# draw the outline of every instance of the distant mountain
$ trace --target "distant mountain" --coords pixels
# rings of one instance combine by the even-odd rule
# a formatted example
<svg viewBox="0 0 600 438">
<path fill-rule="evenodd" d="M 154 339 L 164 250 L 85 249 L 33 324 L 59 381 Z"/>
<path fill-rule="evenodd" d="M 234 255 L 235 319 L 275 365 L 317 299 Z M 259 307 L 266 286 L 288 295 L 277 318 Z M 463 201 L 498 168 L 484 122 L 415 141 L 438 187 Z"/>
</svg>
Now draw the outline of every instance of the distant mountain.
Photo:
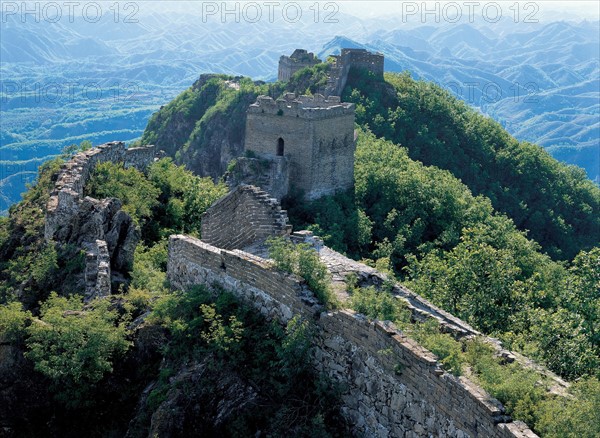
<svg viewBox="0 0 600 438">
<path fill-rule="evenodd" d="M 13 164 L 56 155 L 64 146 L 81 141 L 133 140 L 140 137 L 151 113 L 180 93 L 204 71 L 250 76 L 255 79 L 275 80 L 279 56 L 302 46 L 318 53 L 323 57 L 345 47 L 363 47 L 386 54 L 386 69 L 393 71 L 409 70 L 416 77 L 435 81 L 447 86 L 468 102 L 495 118 L 518 138 L 539 143 L 565 161 L 585 167 L 591 179 L 598 180 L 598 82 L 599 70 L 598 23 L 554 23 L 544 26 L 517 27 L 509 20 L 500 22 L 492 28 L 473 24 L 407 27 L 392 17 L 373 20 L 363 20 L 338 13 L 332 23 L 318 22 L 307 12 L 298 23 L 264 20 L 254 23 L 202 19 L 192 11 L 185 14 L 151 12 L 137 15 L 138 22 L 126 23 L 107 14 L 97 23 L 87 22 L 79 17 L 72 23 L 65 19 L 57 23 L 22 21 L 18 15 L 3 17 L 0 42 L 0 107 L 2 111 L 0 126 L 0 213 L 16 201 L 32 176 L 30 165 Z M 533 104 L 525 98 L 534 91 L 538 100 Z M 494 84 L 498 85 L 501 95 L 496 98 Z M 494 99 L 486 101 L 486 93 Z"/>
<path fill-rule="evenodd" d="M 581 23 L 576 25 L 558 21 L 529 32 L 492 35 L 466 23 L 438 29 L 428 27 L 375 33 L 362 44 L 344 37 L 335 37 L 323 46 L 320 57 L 338 53 L 342 47 L 358 47 L 383 53 L 386 57 L 385 66 L 387 71 L 410 71 L 414 77 L 435 82 L 446 87 L 468 103 L 500 122 L 508 131 L 519 139 L 540 144 L 565 162 L 583 167 L 592 180 L 600 183 L 600 29 L 597 23 Z"/>
</svg>

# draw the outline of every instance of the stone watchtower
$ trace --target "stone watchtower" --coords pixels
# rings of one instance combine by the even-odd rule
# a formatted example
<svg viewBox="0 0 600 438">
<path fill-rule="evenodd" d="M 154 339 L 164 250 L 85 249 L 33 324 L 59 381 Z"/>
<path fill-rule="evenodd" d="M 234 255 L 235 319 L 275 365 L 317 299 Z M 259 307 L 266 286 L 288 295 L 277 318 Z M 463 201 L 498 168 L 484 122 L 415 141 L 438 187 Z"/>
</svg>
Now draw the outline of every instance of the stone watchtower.
<svg viewBox="0 0 600 438">
<path fill-rule="evenodd" d="M 295 97 L 294 93 L 288 93 L 276 101 L 267 96 L 259 96 L 256 102 L 249 107 L 247 114 L 245 146 L 247 153 L 254 153 L 265 159 L 276 161 L 283 156 L 289 169 L 289 188 L 302 191 L 306 199 L 313 199 L 352 187 L 354 182 L 354 155 L 355 149 L 354 126 L 354 104 L 341 102 L 339 97 L 333 96 L 326 100 L 322 95 Z"/>
<path fill-rule="evenodd" d="M 278 76 L 278 81 L 289 81 L 292 75 L 303 68 L 315 65 L 321 62 L 312 52 L 310 53 L 303 49 L 296 49 L 291 56 L 281 56 L 279 61 Z"/>
</svg>

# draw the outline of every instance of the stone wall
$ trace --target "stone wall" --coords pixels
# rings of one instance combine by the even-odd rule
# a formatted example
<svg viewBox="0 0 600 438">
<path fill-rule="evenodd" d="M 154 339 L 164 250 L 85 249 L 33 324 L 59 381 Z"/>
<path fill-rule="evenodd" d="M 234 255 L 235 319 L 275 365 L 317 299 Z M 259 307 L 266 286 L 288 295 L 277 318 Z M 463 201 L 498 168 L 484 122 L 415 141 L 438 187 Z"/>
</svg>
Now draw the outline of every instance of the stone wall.
<svg viewBox="0 0 600 438">
<path fill-rule="evenodd" d="M 278 71 L 278 81 L 289 81 L 293 74 L 305 67 L 309 67 L 317 64 L 321 61 L 312 53 L 310 53 L 303 49 L 296 49 L 290 57 L 284 55 L 280 57 Z"/>
<path fill-rule="evenodd" d="M 379 53 L 371 53 L 364 49 L 342 49 L 340 55 L 333 57 L 334 61 L 331 66 L 327 85 L 325 95 L 330 96 L 340 96 L 342 93 L 346 84 L 348 75 L 352 68 L 357 68 L 366 70 L 374 74 L 377 80 L 383 80 L 384 66 L 384 56 Z"/>
<path fill-rule="evenodd" d="M 289 179 L 290 189 L 302 191 L 307 199 L 315 199 L 323 195 L 348 189 L 353 186 L 354 153 L 355 149 L 354 134 L 354 105 L 350 103 L 342 103 L 338 96 L 327 99 L 320 95 L 296 97 L 292 94 L 286 94 L 283 98 L 276 101 L 266 96 L 260 96 L 255 104 L 249 107 L 247 115 L 245 149 L 256 153 L 265 158 L 282 155 L 289 160 Z"/>
<path fill-rule="evenodd" d="M 284 324 L 297 314 L 315 322 L 318 332 L 314 357 L 315 368 L 341 384 L 344 415 L 353 423 L 356 435 L 383 437 L 536 437 L 522 422 L 511 422 L 501 404 L 464 377 L 457 378 L 441 369 L 435 357 L 389 324 L 377 321 L 369 322 L 366 318 L 347 310 L 325 312 L 300 278 L 275 270 L 269 261 L 242 251 L 220 249 L 194 238 L 179 235 L 169 238 L 168 278 L 173 287 L 185 289 L 197 284 L 221 287 L 230 290 L 269 318 L 276 318 Z"/>
<path fill-rule="evenodd" d="M 254 186 L 244 185 L 238 187 L 217 201 L 203 214 L 201 224 L 201 235 L 203 241 L 220 248 L 229 249 L 241 249 L 254 243 L 262 241 L 271 236 L 281 236 L 291 233 L 291 228 L 286 211 L 282 210 L 279 202 L 268 194 Z"/>
<path fill-rule="evenodd" d="M 287 158 L 283 156 L 265 156 L 258 158 L 241 157 L 237 158 L 232 169 L 225 174 L 226 183 L 231 190 L 240 185 L 252 185 L 260 188 L 267 192 L 279 201 L 289 193 L 289 162 Z"/>
<path fill-rule="evenodd" d="M 67 240 L 70 233 L 73 217 L 77 215 L 83 196 L 84 186 L 89 178 L 92 171 L 98 163 L 107 162 L 123 162 L 126 167 L 135 167 L 141 170 L 151 163 L 157 150 L 152 145 L 138 148 L 126 149 L 124 142 L 110 142 L 76 154 L 71 160 L 64 164 L 59 173 L 46 210 L 45 235 L 46 240 Z"/>
<path fill-rule="evenodd" d="M 96 165 L 103 162 L 121 162 L 126 167 L 133 167 L 142 170 L 153 161 L 155 154 L 155 146 L 126 149 L 124 142 L 111 142 L 77 154 L 62 166 L 47 204 L 45 220 L 45 240 L 63 244 L 72 244 L 86 250 L 86 261 L 84 275 L 86 300 L 111 293 L 111 273 L 116 272 L 126 273 L 129 269 L 140 234 L 131 217 L 121 209 L 121 201 L 113 198 L 100 200 L 84 196 L 84 187 Z"/>
<path fill-rule="evenodd" d="M 275 319 L 286 323 L 297 313 L 313 321 L 323 309 L 301 278 L 275 269 L 271 262 L 240 250 L 227 250 L 218 248 L 193 237 L 181 235 L 174 235 L 169 238 L 168 257 L 168 278 L 172 287 L 185 290 L 194 285 L 202 284 L 210 287 L 217 286 L 233 291 L 245 300 L 252 303 L 267 319 Z"/>
</svg>

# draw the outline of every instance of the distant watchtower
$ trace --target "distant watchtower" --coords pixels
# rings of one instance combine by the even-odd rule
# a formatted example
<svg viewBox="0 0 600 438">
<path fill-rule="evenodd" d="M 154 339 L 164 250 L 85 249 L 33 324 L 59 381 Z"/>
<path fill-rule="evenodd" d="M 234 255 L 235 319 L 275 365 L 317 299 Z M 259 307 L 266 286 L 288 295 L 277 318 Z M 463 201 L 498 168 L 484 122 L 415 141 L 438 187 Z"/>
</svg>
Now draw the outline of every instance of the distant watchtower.
<svg viewBox="0 0 600 438">
<path fill-rule="evenodd" d="M 333 96 L 326 100 L 322 95 L 296 97 L 292 92 L 275 101 L 269 96 L 259 96 L 256 102 L 249 107 L 247 114 L 245 149 L 255 153 L 261 157 L 275 161 L 283 156 L 289 166 L 289 186 L 303 191 L 306 199 L 313 199 L 352 187 L 354 180 L 354 154 L 355 150 L 354 127 L 354 104 L 341 102 L 339 97 Z"/>
<path fill-rule="evenodd" d="M 289 81 L 293 74 L 301 69 L 315 65 L 321 62 L 313 53 L 310 53 L 303 49 L 296 49 L 291 56 L 281 56 L 279 61 L 278 76 L 278 81 Z"/>
</svg>

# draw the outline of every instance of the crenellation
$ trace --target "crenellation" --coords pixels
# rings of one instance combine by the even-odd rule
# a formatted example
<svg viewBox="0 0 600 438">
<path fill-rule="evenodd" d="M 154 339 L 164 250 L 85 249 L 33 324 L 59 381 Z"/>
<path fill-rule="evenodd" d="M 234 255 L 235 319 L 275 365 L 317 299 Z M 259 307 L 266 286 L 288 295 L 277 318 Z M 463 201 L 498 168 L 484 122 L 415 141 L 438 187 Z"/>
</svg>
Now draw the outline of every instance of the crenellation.
<svg viewBox="0 0 600 438">
<path fill-rule="evenodd" d="M 328 98 L 318 94 L 313 96 L 300 96 L 296 98 L 293 93 L 288 93 L 291 97 L 287 95 L 283 98 L 275 100 L 268 96 L 259 96 L 254 104 L 250 105 L 248 109 L 248 113 L 254 113 L 270 115 L 280 117 L 284 116 L 291 117 L 301 117 L 306 119 L 317 120 L 330 118 L 349 114 L 354 115 L 354 111 L 355 107 L 353 103 L 341 102 L 339 96 L 332 96 Z"/>
<path fill-rule="evenodd" d="M 279 187 L 276 198 L 281 199 L 289 190 L 303 192 L 305 199 L 313 199 L 352 188 L 354 181 L 354 153 L 356 145 L 354 138 L 354 104 L 340 101 L 339 97 L 327 98 L 321 95 L 295 97 L 291 92 L 276 101 L 267 96 L 261 96 L 248 108 L 246 126 L 245 150 L 258 156 L 267 162 L 284 158 L 286 162 L 285 173 L 274 173 L 270 171 L 257 171 L 257 176 L 246 175 L 246 180 L 255 182 L 266 176 L 270 187 Z M 244 173 L 246 163 L 239 164 L 240 173 Z"/>
<path fill-rule="evenodd" d="M 278 76 L 278 81 L 289 81 L 293 74 L 302 69 L 308 67 L 315 65 L 321 62 L 312 52 L 310 53 L 303 49 L 296 49 L 289 57 L 284 55 L 280 57 L 279 63 Z"/>
</svg>

